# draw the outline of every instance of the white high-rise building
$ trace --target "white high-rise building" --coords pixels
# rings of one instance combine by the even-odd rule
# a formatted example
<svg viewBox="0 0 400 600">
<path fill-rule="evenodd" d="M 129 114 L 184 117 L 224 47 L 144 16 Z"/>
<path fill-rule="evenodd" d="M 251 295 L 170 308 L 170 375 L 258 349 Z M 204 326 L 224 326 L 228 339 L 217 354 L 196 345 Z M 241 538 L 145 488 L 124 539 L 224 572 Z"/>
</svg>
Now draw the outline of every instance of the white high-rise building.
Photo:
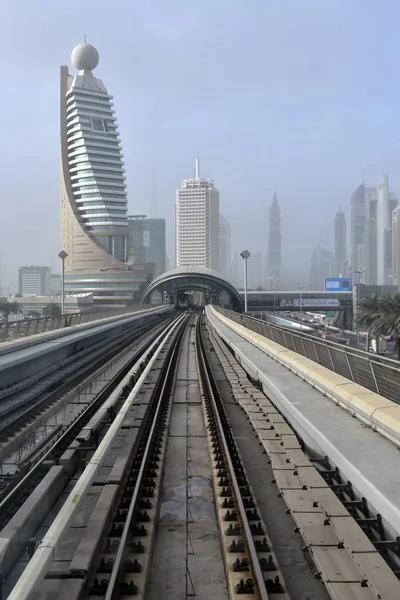
<svg viewBox="0 0 400 600">
<path fill-rule="evenodd" d="M 196 158 L 195 178 L 183 180 L 181 186 L 176 195 L 176 259 L 177 267 L 192 266 L 205 267 L 219 271 L 219 192 L 215 189 L 213 180 L 200 178 L 199 159 Z"/>
<path fill-rule="evenodd" d="M 153 270 L 144 266 L 136 267 L 130 250 L 127 195 L 123 157 L 112 98 L 102 81 L 93 74 L 99 62 L 99 54 L 91 44 L 84 43 L 74 47 L 71 58 L 76 73 L 70 74 L 67 66 L 61 67 L 60 123 L 61 127 L 61 249 L 67 253 L 65 264 L 65 288 L 67 293 L 93 293 L 94 303 L 102 306 L 131 305 L 135 295 L 147 281 Z"/>
<path fill-rule="evenodd" d="M 219 270 L 222 277 L 226 279 L 230 279 L 231 257 L 231 228 L 229 222 L 220 213 L 219 218 Z"/>
</svg>

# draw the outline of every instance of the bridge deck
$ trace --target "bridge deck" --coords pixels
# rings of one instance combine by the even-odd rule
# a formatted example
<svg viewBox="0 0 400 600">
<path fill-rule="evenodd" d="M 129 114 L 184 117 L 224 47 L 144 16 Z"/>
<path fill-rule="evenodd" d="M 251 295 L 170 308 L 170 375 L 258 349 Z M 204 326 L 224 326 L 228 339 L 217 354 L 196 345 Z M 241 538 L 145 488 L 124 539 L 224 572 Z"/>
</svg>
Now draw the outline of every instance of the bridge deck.
<svg viewBox="0 0 400 600">
<path fill-rule="evenodd" d="M 264 391 L 278 407 L 309 448 L 329 457 L 362 496 L 365 496 L 374 508 L 384 518 L 385 523 L 394 535 L 400 533 L 400 490 L 399 451 L 394 444 L 369 428 L 286 368 L 276 362 L 224 324 L 207 308 L 207 317 L 217 332 L 231 347 L 247 372 L 257 376 L 263 384 Z"/>
</svg>

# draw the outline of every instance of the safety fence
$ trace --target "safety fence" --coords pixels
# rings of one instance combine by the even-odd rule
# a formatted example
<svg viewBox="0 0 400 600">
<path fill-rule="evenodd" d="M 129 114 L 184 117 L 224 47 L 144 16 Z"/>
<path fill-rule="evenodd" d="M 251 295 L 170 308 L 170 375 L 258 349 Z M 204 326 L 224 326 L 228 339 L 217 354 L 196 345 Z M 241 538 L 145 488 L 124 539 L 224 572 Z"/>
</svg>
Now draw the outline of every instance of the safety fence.
<svg viewBox="0 0 400 600">
<path fill-rule="evenodd" d="M 64 328 L 87 323 L 107 318 L 131 313 L 136 311 L 146 309 L 142 304 L 140 306 L 100 310 L 88 312 L 76 313 L 68 313 L 61 316 L 47 316 L 31 318 L 26 318 L 18 321 L 10 322 L 0 322 L 0 342 L 8 341 Z"/>
<path fill-rule="evenodd" d="M 285 327 L 276 325 L 220 307 L 214 306 L 217 311 L 237 323 L 293 351 L 378 394 L 400 404 L 400 362 L 380 356 L 372 356 L 367 352 L 346 347 L 334 342 L 319 339 L 311 335 L 291 330 Z"/>
</svg>

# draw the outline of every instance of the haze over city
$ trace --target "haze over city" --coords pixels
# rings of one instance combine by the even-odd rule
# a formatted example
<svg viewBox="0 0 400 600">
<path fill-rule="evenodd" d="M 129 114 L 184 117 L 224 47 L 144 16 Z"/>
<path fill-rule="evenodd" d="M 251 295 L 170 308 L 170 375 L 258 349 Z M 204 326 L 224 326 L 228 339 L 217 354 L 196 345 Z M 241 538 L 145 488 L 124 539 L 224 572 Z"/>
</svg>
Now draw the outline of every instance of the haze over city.
<svg viewBox="0 0 400 600">
<path fill-rule="evenodd" d="M 152 172 L 155 165 L 158 216 L 167 218 L 167 251 L 170 268 L 175 264 L 175 192 L 183 178 L 193 177 L 194 156 L 201 156 L 202 176 L 212 178 L 220 194 L 220 210 L 232 226 L 232 249 L 266 253 L 268 245 L 268 211 L 275 191 L 281 208 L 282 246 L 282 268 L 293 286 L 307 285 L 312 251 L 322 238 L 333 251 L 333 221 L 340 204 L 349 222 L 351 194 L 363 180 L 374 187 L 382 171 L 389 174 L 390 190 L 400 190 L 399 172 L 400 140 L 396 77 L 398 70 L 397 26 L 400 8 L 395 2 L 338 1 L 330 6 L 317 0 L 285 3 L 204 1 L 200 3 L 152 1 L 138 7 L 127 1 L 115 1 L 111 7 L 90 0 L 84 3 L 73 0 L 61 8 L 60 3 L 24 1 L 3 6 L 0 28 L 0 66 L 4 91 L 1 98 L 3 143 L 0 170 L 1 217 L 0 224 L 0 261 L 3 284 L 16 292 L 17 268 L 23 264 L 47 264 L 56 272 L 59 268 L 59 64 L 69 64 L 72 48 L 86 39 L 97 47 L 101 59 L 95 75 L 103 79 L 114 99 L 127 175 L 129 213 L 152 215 Z"/>
</svg>

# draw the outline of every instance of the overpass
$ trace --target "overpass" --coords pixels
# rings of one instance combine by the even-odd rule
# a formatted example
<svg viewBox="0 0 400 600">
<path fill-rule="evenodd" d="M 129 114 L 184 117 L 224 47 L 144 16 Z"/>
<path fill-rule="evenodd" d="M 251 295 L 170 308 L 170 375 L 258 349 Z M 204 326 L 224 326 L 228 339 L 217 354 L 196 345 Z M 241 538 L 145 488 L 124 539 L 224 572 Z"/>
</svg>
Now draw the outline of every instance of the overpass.
<svg viewBox="0 0 400 600">
<path fill-rule="evenodd" d="M 248 312 L 252 313 L 263 312 L 298 311 L 325 312 L 329 311 L 336 312 L 341 312 L 342 326 L 349 329 L 352 321 L 353 309 L 353 292 L 311 291 L 305 290 L 283 291 L 276 291 L 248 291 Z M 244 291 L 239 291 L 240 296 L 244 302 Z"/>
</svg>

